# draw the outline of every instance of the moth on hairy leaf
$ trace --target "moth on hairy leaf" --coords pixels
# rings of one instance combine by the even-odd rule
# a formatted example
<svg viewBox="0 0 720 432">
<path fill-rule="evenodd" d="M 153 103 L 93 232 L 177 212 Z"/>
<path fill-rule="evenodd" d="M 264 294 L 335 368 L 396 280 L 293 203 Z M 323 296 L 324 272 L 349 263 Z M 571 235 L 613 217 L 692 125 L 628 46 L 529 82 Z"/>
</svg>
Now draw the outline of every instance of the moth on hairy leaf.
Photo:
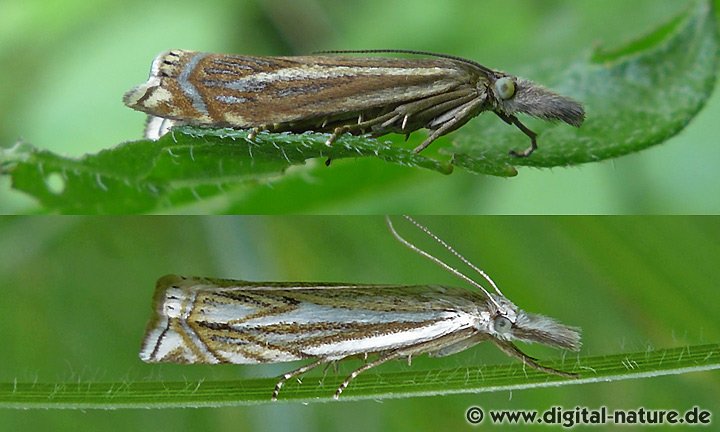
<svg viewBox="0 0 720 432">
<path fill-rule="evenodd" d="M 327 146 L 344 133 L 379 136 L 391 133 L 409 134 L 424 127 L 430 134 L 414 151 L 419 153 L 438 138 L 460 127 L 483 111 L 492 111 L 508 124 L 515 125 L 530 138 L 531 145 L 522 151 L 510 150 L 512 156 L 527 157 L 537 148 L 536 135 L 515 116 L 521 113 L 547 120 L 559 120 L 579 128 L 586 114 L 581 104 L 522 78 L 488 68 L 473 61 L 449 55 L 416 51 L 398 50 L 333 51 L 311 56 L 283 57 L 262 57 L 170 50 L 159 55 L 154 59 L 148 81 L 125 94 L 124 103 L 129 107 L 149 114 L 145 136 L 156 140 L 173 126 L 186 124 L 207 127 L 249 129 L 251 139 L 260 131 L 284 132 L 328 132 Z M 351 53 L 396 53 L 424 55 L 424 58 L 353 57 L 335 55 Z"/>
<path fill-rule="evenodd" d="M 276 400 L 282 387 L 287 381 L 321 365 L 355 356 L 363 357 L 367 360 L 341 383 L 334 395 L 336 400 L 358 374 L 392 359 L 407 358 L 426 353 L 432 356 L 445 356 L 459 352 L 484 341 L 491 341 L 505 353 L 540 371 L 567 377 L 577 375 L 541 365 L 514 345 L 513 340 L 534 342 L 577 351 L 581 346 L 579 329 L 563 325 L 548 317 L 524 312 L 503 295 L 491 279 L 423 226 L 408 218 L 416 226 L 448 249 L 493 286 L 493 294 L 460 272 L 408 242 L 399 235 L 388 218 L 388 225 L 393 235 L 402 243 L 477 287 L 480 291 L 433 285 L 413 286 L 294 282 L 261 282 L 169 275 L 158 279 L 154 301 L 155 314 L 148 326 L 139 357 L 146 362 L 198 363 L 205 364 L 233 363 L 240 364 L 275 363 L 311 359 L 310 363 L 281 376 L 272 394 L 272 400 Z"/>
</svg>

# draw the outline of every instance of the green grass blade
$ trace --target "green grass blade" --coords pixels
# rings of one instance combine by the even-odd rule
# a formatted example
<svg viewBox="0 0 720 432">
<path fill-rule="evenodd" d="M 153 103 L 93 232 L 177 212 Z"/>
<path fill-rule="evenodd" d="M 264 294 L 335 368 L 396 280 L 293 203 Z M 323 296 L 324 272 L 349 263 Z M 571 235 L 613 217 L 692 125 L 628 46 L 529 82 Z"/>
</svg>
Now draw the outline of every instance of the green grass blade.
<svg viewBox="0 0 720 432">
<path fill-rule="evenodd" d="M 574 385 L 654 377 L 720 369 L 720 343 L 613 355 L 581 358 L 545 364 L 580 374 L 579 379 L 570 379 L 546 374 L 517 364 L 434 370 L 412 370 L 404 372 L 383 374 L 367 373 L 358 377 L 341 397 L 341 401 L 399 398 L 515 390 L 554 386 Z M 248 405 L 271 403 L 270 396 L 276 380 L 268 378 L 231 381 L 165 382 L 128 381 L 112 383 L 90 382 L 41 383 L 0 383 L 0 408 L 26 408 L 86 409 L 210 407 Z M 307 377 L 303 383 L 291 382 L 282 390 L 280 403 L 296 402 L 305 403 L 330 401 L 335 389 L 343 377 L 329 375 L 321 382 L 315 378 Z"/>
</svg>

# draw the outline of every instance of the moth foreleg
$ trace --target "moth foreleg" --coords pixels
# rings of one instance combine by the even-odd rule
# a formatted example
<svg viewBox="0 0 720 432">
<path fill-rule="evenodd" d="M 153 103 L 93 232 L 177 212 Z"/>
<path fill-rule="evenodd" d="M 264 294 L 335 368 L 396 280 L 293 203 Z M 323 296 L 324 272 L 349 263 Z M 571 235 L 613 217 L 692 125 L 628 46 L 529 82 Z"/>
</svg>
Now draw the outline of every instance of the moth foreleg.
<svg viewBox="0 0 720 432">
<path fill-rule="evenodd" d="M 508 124 L 512 124 L 519 128 L 523 133 L 531 139 L 531 145 L 524 150 L 519 152 L 515 150 L 510 150 L 510 155 L 517 157 L 527 157 L 531 155 L 537 148 L 537 141 L 536 143 L 537 134 L 528 128 L 523 124 L 514 116 L 506 116 L 498 114 L 500 118 L 507 122 Z"/>
<path fill-rule="evenodd" d="M 532 357 L 527 355 L 514 345 L 512 343 L 491 338 L 498 348 L 508 355 L 517 358 L 526 364 L 537 370 L 547 373 L 570 378 L 577 378 L 579 375 L 575 373 L 570 373 L 541 365 Z"/>
</svg>

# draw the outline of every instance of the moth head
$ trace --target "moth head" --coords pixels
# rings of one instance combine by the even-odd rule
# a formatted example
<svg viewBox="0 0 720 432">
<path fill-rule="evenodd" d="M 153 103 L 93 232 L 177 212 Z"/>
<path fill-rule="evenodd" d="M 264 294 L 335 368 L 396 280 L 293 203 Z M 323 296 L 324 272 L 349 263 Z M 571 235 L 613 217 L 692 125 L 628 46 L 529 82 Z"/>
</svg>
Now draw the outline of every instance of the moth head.
<svg viewBox="0 0 720 432">
<path fill-rule="evenodd" d="M 559 348 L 569 349 L 575 351 L 579 350 L 581 345 L 581 336 L 578 328 L 564 325 L 546 316 L 528 313 L 518 308 L 506 298 L 493 294 L 494 301 L 500 306 L 493 309 L 490 321 L 490 331 L 493 336 L 499 339 L 508 341 L 517 340 L 534 343 L 539 343 Z"/>
<path fill-rule="evenodd" d="M 521 113 L 546 120 L 559 120 L 577 127 L 583 123 L 585 115 L 584 107 L 575 100 L 562 96 L 530 81 L 510 76 L 499 76 L 490 80 L 490 90 L 494 98 L 497 110 L 506 115 L 513 115 Z"/>
<path fill-rule="evenodd" d="M 163 117 L 172 117 L 173 111 L 173 106 L 181 102 L 174 99 L 172 92 L 168 88 L 168 84 L 163 81 L 164 79 L 177 77 L 180 72 L 180 61 L 187 51 L 179 50 L 170 50 L 160 54 L 153 60 L 150 73 L 146 82 L 132 89 L 125 94 L 123 98 L 124 105 L 136 110 Z"/>
<path fill-rule="evenodd" d="M 160 71 L 164 57 L 169 53 L 165 52 L 160 54 L 153 60 L 150 73 L 147 82 L 135 87 L 124 94 L 123 101 L 125 105 L 134 109 L 141 110 L 144 105 L 143 101 L 149 97 L 153 91 L 161 86 L 161 79 L 162 77 Z"/>
</svg>

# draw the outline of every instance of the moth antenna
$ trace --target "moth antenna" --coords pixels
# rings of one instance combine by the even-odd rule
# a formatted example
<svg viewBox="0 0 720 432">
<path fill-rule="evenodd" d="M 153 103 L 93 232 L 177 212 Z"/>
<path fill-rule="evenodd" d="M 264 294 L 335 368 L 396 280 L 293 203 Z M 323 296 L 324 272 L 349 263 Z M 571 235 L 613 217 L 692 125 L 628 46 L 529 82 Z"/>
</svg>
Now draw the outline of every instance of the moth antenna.
<svg viewBox="0 0 720 432">
<path fill-rule="evenodd" d="M 451 246 L 432 232 L 426 227 L 409 216 L 405 215 L 403 217 L 445 248 L 460 260 L 466 265 L 475 271 L 488 282 L 499 295 L 504 296 L 490 276 L 471 262 L 458 252 Z"/>
<path fill-rule="evenodd" d="M 443 261 L 411 243 L 400 235 L 395 228 L 389 216 L 386 216 L 386 222 L 391 233 L 398 241 L 410 249 L 435 263 L 456 276 L 479 289 L 486 295 L 487 299 L 491 301 L 498 309 L 502 308 L 484 287 L 474 280 L 458 270 Z M 424 232 L 429 235 L 459 256 L 460 255 L 426 228 L 418 223 L 413 219 L 408 216 L 403 216 L 409 221 Z M 497 289 L 493 281 L 480 270 L 481 274 Z"/>
<path fill-rule="evenodd" d="M 487 273 L 471 262 L 443 240 L 419 222 L 407 215 L 402 216 L 432 239 L 439 243 L 452 254 L 454 255 L 467 266 L 474 270 L 493 287 L 496 293 L 497 293 L 504 297 L 505 296 L 500 290 L 497 285 Z"/>
</svg>

